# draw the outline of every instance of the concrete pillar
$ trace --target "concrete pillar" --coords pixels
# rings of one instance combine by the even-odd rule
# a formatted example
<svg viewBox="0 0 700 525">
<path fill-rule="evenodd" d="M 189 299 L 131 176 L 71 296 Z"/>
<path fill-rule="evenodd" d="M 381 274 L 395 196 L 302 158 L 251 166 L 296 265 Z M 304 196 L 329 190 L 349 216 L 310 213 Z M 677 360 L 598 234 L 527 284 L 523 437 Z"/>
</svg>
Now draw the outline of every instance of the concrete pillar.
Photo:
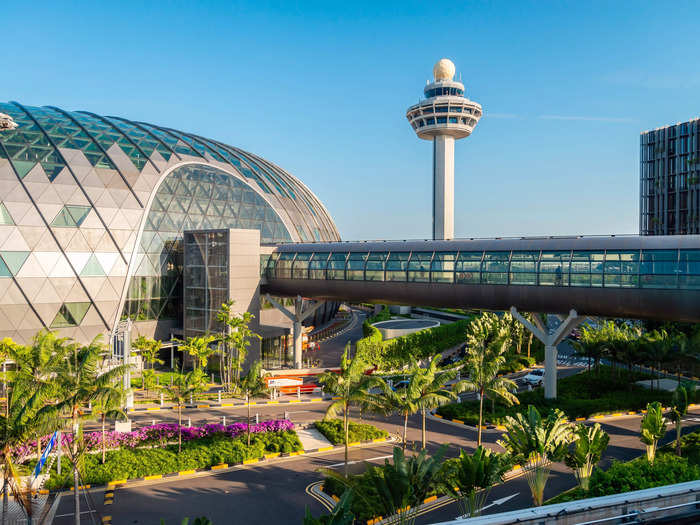
<svg viewBox="0 0 700 525">
<path fill-rule="evenodd" d="M 451 239 L 454 237 L 454 138 L 447 135 L 437 135 L 433 141 L 434 148 L 433 157 L 433 240 Z"/>
<path fill-rule="evenodd" d="M 302 322 L 325 303 L 319 302 L 303 312 L 303 300 L 301 296 L 297 296 L 295 300 L 295 308 L 293 313 L 281 305 L 268 294 L 267 300 L 293 322 L 293 356 L 295 369 L 302 368 L 302 343 L 303 329 Z"/>
<path fill-rule="evenodd" d="M 557 383 L 557 345 L 565 338 L 580 324 L 587 318 L 584 316 L 579 316 L 575 310 L 570 310 L 567 318 L 563 320 L 557 329 L 552 334 L 537 314 L 534 318 L 536 326 L 529 322 L 519 313 L 515 307 L 511 307 L 510 311 L 514 318 L 518 320 L 540 340 L 545 346 L 545 367 L 544 386 L 545 390 L 544 397 L 547 399 L 556 399 L 557 395 L 556 389 Z"/>
</svg>

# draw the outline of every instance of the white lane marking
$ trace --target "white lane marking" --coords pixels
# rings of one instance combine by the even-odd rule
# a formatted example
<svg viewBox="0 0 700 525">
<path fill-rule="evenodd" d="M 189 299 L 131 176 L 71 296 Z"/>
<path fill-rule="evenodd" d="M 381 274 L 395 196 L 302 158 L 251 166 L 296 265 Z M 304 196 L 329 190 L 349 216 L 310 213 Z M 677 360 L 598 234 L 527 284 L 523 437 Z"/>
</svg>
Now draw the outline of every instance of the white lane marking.
<svg viewBox="0 0 700 525">
<path fill-rule="evenodd" d="M 392 455 L 384 455 L 386 456 L 382 456 L 371 458 L 360 460 L 349 461 L 347 465 L 354 464 L 364 462 L 373 461 L 377 460 L 390 458 L 394 456 Z M 346 465 L 344 464 L 346 463 L 343 462 L 335 464 L 329 465 L 328 464 L 327 468 L 333 468 Z"/>
</svg>

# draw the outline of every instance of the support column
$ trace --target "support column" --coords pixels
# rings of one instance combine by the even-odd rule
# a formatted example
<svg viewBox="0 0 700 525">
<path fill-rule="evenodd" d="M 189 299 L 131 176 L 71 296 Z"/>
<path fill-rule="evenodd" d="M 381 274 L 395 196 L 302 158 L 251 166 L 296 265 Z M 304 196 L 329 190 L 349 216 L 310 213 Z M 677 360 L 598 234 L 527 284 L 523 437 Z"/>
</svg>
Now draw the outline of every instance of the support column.
<svg viewBox="0 0 700 525">
<path fill-rule="evenodd" d="M 293 322 L 294 368 L 302 368 L 302 334 L 303 336 L 302 322 L 311 315 L 325 303 L 319 302 L 303 312 L 303 301 L 302 297 L 298 295 L 295 300 L 295 307 L 293 313 L 273 299 L 268 293 L 265 298 Z"/>
<path fill-rule="evenodd" d="M 520 314 L 515 307 L 511 307 L 510 311 L 513 317 L 523 324 L 536 337 L 545 345 L 545 364 L 544 387 L 545 391 L 544 395 L 545 399 L 556 399 L 557 395 L 557 345 L 564 339 L 580 324 L 587 318 L 584 316 L 579 316 L 574 309 L 570 310 L 567 318 L 563 320 L 557 329 L 551 333 L 537 314 L 534 318 L 536 326 L 531 323 Z"/>
<path fill-rule="evenodd" d="M 438 135 L 433 140 L 434 151 L 433 162 L 433 240 L 451 239 L 454 237 L 454 137 L 447 135 Z"/>
</svg>

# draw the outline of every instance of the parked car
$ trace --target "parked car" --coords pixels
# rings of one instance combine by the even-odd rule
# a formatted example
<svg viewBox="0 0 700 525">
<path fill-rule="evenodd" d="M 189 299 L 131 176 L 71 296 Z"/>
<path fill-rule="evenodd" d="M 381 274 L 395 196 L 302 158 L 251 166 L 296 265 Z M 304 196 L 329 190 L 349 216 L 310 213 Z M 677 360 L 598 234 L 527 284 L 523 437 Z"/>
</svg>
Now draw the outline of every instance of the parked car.
<svg viewBox="0 0 700 525">
<path fill-rule="evenodd" d="M 539 368 L 532 370 L 526 375 L 521 379 L 525 384 L 533 386 L 541 386 L 544 378 L 544 369 Z"/>
</svg>

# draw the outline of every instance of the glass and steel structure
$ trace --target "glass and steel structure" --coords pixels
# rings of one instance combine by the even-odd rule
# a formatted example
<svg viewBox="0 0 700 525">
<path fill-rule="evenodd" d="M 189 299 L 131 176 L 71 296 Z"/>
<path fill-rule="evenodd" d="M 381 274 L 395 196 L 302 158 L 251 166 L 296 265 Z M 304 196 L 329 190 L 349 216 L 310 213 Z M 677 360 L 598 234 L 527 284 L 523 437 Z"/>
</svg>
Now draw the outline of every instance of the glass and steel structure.
<svg viewBox="0 0 700 525">
<path fill-rule="evenodd" d="M 137 121 L 48 107 L 30 107 L 14 102 L 0 104 L 0 112 L 11 116 L 18 128 L 0 130 L 0 336 L 24 343 L 40 329 L 57 329 L 61 334 L 83 342 L 111 331 L 121 318 L 144 323 L 137 330 L 167 338 L 182 320 L 183 231 L 201 229 L 251 228 L 260 230 L 262 243 L 339 240 L 339 235 L 325 207 L 302 182 L 272 163 L 246 151 L 197 135 Z"/>
<path fill-rule="evenodd" d="M 677 250 L 519 251 L 393 251 L 275 252 L 269 259 L 265 274 L 268 279 L 327 279 L 365 281 L 418 282 L 448 284 L 461 284 L 629 288 L 700 289 L 700 253 L 700 249 Z"/>
<path fill-rule="evenodd" d="M 700 119 L 693 120 L 644 132 L 640 136 L 640 235 L 700 234 Z"/>
<path fill-rule="evenodd" d="M 267 291 L 281 295 L 301 294 L 306 297 L 347 299 L 422 305 L 466 307 L 506 310 L 514 306 L 526 311 L 565 312 L 573 308 L 582 314 L 621 317 L 644 317 L 681 320 L 700 320 L 700 236 L 681 236 L 653 237 L 636 236 L 494 239 L 477 240 L 282 244 L 270 255 L 265 272 Z"/>
</svg>

